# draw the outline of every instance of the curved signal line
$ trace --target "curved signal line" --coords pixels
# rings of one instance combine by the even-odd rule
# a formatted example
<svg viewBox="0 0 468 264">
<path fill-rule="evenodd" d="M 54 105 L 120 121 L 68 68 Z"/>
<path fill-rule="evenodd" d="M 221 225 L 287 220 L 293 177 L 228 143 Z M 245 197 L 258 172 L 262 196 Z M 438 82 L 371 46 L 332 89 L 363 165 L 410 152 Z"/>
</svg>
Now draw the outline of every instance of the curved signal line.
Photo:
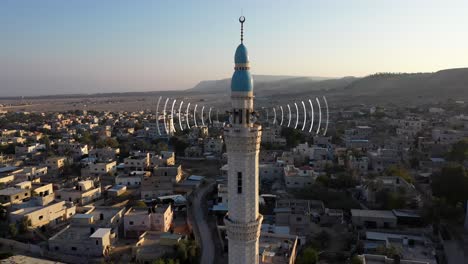
<svg viewBox="0 0 468 264">
<path fill-rule="evenodd" d="M 183 101 L 181 101 L 179 108 L 178 114 L 178 118 L 180 130 L 183 131 L 182 125 L 181 108 L 182 110 Z"/>
<path fill-rule="evenodd" d="M 281 119 L 280 126 L 282 126 L 283 122 L 284 113 L 283 108 L 284 107 L 280 106 L 281 114 Z"/>
<path fill-rule="evenodd" d="M 319 113 L 319 117 L 318 126 L 316 132 L 316 134 L 318 134 L 320 130 L 322 116 L 321 113 L 321 108 L 320 103 L 318 98 L 316 96 L 316 101 L 318 105 Z"/>
<path fill-rule="evenodd" d="M 176 101 L 176 100 L 175 98 L 172 104 L 171 113 L 171 124 L 170 122 L 171 129 L 172 131 L 170 132 L 176 132 L 174 124 L 174 108 Z"/>
<path fill-rule="evenodd" d="M 166 122 L 166 110 L 167 104 L 169 100 L 169 98 L 167 98 L 164 105 L 163 112 L 163 119 L 165 131 L 166 134 L 168 134 L 168 130 Z"/>
<path fill-rule="evenodd" d="M 162 96 L 160 96 L 157 103 L 156 110 L 156 125 L 158 133 L 158 135 L 162 135 L 161 134 L 159 126 L 159 108 L 160 102 L 162 98 Z"/>
<path fill-rule="evenodd" d="M 186 109 L 186 115 L 185 113 L 186 119 L 186 123 L 189 130 L 191 128 L 189 122 L 189 117 L 188 113 L 190 105 L 190 102 L 189 102 Z"/>
<path fill-rule="evenodd" d="M 219 121 L 219 112 L 220 111 L 216 110 L 216 117 L 218 123 Z"/>
<path fill-rule="evenodd" d="M 209 109 L 208 119 L 209 117 L 209 123 L 212 124 L 211 116 L 212 108 L 211 106 Z"/>
<path fill-rule="evenodd" d="M 273 124 L 276 124 L 276 118 L 277 120 L 276 114 L 276 110 L 277 109 L 273 108 L 274 115 Z"/>
<path fill-rule="evenodd" d="M 198 127 L 196 119 L 196 114 L 197 106 L 199 105 L 195 104 L 193 115 L 194 121 L 194 126 L 197 127 Z"/>
<path fill-rule="evenodd" d="M 323 133 L 323 136 L 327 136 L 326 135 L 328 129 L 329 121 L 329 113 L 328 104 L 325 96 L 323 96 L 324 104 L 325 102 L 326 112 L 326 120 L 325 129 Z"/>
<path fill-rule="evenodd" d="M 303 122 L 302 131 L 304 131 L 306 125 L 307 117 L 306 109 L 304 101 L 302 101 L 302 103 L 304 114 L 304 118 Z"/>
<path fill-rule="evenodd" d="M 201 115 L 202 126 L 205 126 L 204 119 L 204 112 L 205 106 L 202 106 Z"/>
<path fill-rule="evenodd" d="M 290 127 L 291 119 L 292 118 L 291 115 L 291 109 L 289 104 L 287 104 L 288 110 L 288 114 L 289 112 L 288 116 L 289 118 L 287 127 Z"/>
<path fill-rule="evenodd" d="M 295 101 L 294 105 L 295 103 L 296 113 L 296 120 L 295 127 L 293 128 L 297 129 L 298 124 L 299 120 L 299 112 L 297 103 Z"/>
<path fill-rule="evenodd" d="M 311 123 L 309 131 L 309 133 L 311 133 L 313 128 L 314 120 L 314 111 L 313 104 L 311 100 L 312 99 L 309 99 L 309 103 L 311 108 Z"/>
</svg>

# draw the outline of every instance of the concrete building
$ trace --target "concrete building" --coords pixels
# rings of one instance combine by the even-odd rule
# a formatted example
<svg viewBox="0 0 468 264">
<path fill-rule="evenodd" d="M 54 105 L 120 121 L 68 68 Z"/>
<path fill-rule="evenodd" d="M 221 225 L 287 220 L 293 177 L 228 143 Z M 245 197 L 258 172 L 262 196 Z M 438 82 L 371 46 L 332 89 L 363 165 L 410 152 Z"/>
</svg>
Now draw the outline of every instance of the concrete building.
<svg viewBox="0 0 468 264">
<path fill-rule="evenodd" d="M 36 206 L 23 208 L 10 212 L 10 220 L 20 223 L 23 219 L 27 219 L 30 227 L 36 228 L 48 225 L 54 225 L 62 222 L 66 220 L 71 218 L 76 212 L 76 206 L 68 202 L 62 201 L 53 203 L 43 206 Z"/>
<path fill-rule="evenodd" d="M 55 251 L 59 253 L 81 256 L 84 258 L 91 258 L 107 256 L 110 252 L 111 246 L 111 228 L 99 228 L 93 232 L 93 227 L 83 226 L 68 226 L 48 240 L 49 250 L 53 252 Z"/>
<path fill-rule="evenodd" d="M 141 195 L 142 199 L 154 199 L 159 196 L 170 195 L 174 193 L 174 184 L 179 183 L 182 179 L 182 169 L 180 165 L 179 166 L 167 167 L 155 167 L 153 173 L 152 177 L 144 177 L 141 186 Z"/>
<path fill-rule="evenodd" d="M 90 180 L 85 181 L 81 181 L 73 188 L 66 188 L 56 191 L 56 199 L 60 200 L 73 202 L 81 205 L 85 205 L 91 202 L 100 198 L 101 196 L 101 187 L 94 187 L 94 182 Z"/>
<path fill-rule="evenodd" d="M 124 233 L 126 238 L 133 237 L 138 237 L 147 231 L 151 231 L 166 232 L 170 229 L 172 222 L 173 218 L 173 214 L 172 209 L 170 203 L 165 205 L 159 205 L 154 207 L 144 208 L 131 208 L 125 212 L 124 217 Z"/>
<path fill-rule="evenodd" d="M 375 228 L 395 228 L 397 225 L 397 218 L 392 211 L 380 210 L 364 210 L 352 209 L 351 212 L 353 226 L 354 225 L 358 227 Z"/>
<path fill-rule="evenodd" d="M 31 197 L 31 190 L 29 189 L 24 189 L 18 188 L 11 187 L 0 190 L 0 201 L 1 205 L 6 206 L 8 206 L 14 204 L 18 204 L 23 202 Z"/>
<path fill-rule="evenodd" d="M 117 164 L 114 160 L 110 162 L 99 162 L 90 163 L 87 169 L 88 173 L 89 176 L 93 176 L 96 177 L 106 175 L 112 175 L 116 172 L 116 168 Z"/>
<path fill-rule="evenodd" d="M 304 166 L 297 168 L 292 165 L 287 165 L 284 169 L 284 180 L 287 188 L 293 188 L 291 189 L 300 188 L 304 188 L 313 184 L 318 175 L 315 172 L 310 166 Z"/>
<path fill-rule="evenodd" d="M 149 167 L 150 163 L 150 154 L 148 153 L 147 152 L 145 156 L 131 156 L 124 159 L 125 169 L 125 170 L 130 171 L 144 171 Z"/>
<path fill-rule="evenodd" d="M 298 237 L 293 235 L 279 234 L 261 232 L 259 245 L 260 249 L 260 255 L 259 264 L 294 264 L 296 259 L 298 243 Z"/>
<path fill-rule="evenodd" d="M 151 176 L 151 172 L 145 171 L 133 171 L 127 174 L 121 174 L 116 176 L 115 179 L 115 183 L 118 185 L 124 185 L 128 187 L 129 188 L 138 188 L 140 187 L 143 180 L 143 179 Z"/>
<path fill-rule="evenodd" d="M 67 159 L 65 158 L 67 157 L 50 157 L 46 159 L 46 165 L 48 170 L 53 171 L 57 171 L 62 168 L 63 168 Z"/>
<path fill-rule="evenodd" d="M 241 38 L 241 43 L 238 47 L 235 54 L 235 71 L 231 81 L 231 99 L 232 107 L 229 124 L 224 127 L 224 136 L 226 143 L 229 168 L 228 173 L 228 194 L 229 198 L 228 212 L 224 220 L 227 229 L 229 260 L 229 264 L 254 264 L 259 263 L 259 242 L 260 230 L 263 217 L 259 212 L 258 196 L 259 192 L 258 164 L 261 135 L 261 126 L 255 122 L 254 111 L 253 81 L 249 71 L 249 63 L 247 51 Z M 246 18 L 242 17 L 239 20 L 242 26 Z"/>
<path fill-rule="evenodd" d="M 175 153 L 171 151 L 162 151 L 161 150 L 160 155 L 152 155 L 150 158 L 150 167 L 163 166 L 171 166 L 175 165 Z"/>
</svg>

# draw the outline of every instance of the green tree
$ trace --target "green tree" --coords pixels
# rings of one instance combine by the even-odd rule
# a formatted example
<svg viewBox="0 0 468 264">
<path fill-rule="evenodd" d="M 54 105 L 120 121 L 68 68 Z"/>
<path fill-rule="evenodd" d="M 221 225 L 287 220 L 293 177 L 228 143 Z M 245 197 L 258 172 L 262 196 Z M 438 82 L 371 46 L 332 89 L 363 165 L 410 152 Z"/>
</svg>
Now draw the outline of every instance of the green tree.
<svg viewBox="0 0 468 264">
<path fill-rule="evenodd" d="M 464 138 L 464 140 L 458 142 L 452 145 L 450 152 L 446 155 L 449 160 L 461 163 L 466 160 L 468 159 L 468 140 Z"/>
<path fill-rule="evenodd" d="M 352 257 L 351 260 L 351 264 L 363 264 L 363 262 L 361 258 L 356 255 Z"/>
<path fill-rule="evenodd" d="M 386 170 L 386 174 L 390 176 L 398 176 L 400 177 L 409 183 L 411 183 L 413 182 L 413 178 L 410 173 L 407 169 L 401 166 L 397 165 L 391 165 L 393 166 L 389 166 Z"/>
<path fill-rule="evenodd" d="M 318 251 L 311 247 L 306 247 L 308 248 L 305 248 L 300 256 L 299 255 L 296 261 L 296 264 L 314 264 L 318 262 Z"/>
<path fill-rule="evenodd" d="M 18 234 L 18 230 L 16 226 L 16 224 L 13 224 L 13 223 L 9 225 L 8 228 L 8 232 L 11 237 L 16 237 Z"/>
<path fill-rule="evenodd" d="M 433 176 L 432 181 L 432 187 L 433 195 L 446 200 L 449 204 L 454 205 L 458 203 L 464 203 L 468 198 L 468 178 L 465 170 L 463 166 L 457 165 L 453 165 L 442 168 L 441 172 Z"/>
</svg>

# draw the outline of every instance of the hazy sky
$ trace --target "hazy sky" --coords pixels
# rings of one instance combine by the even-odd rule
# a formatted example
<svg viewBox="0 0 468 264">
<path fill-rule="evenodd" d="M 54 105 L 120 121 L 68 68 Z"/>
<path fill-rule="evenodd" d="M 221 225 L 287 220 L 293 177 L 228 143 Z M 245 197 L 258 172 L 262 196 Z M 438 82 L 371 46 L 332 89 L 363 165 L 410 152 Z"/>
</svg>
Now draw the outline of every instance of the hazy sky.
<svg viewBox="0 0 468 264">
<path fill-rule="evenodd" d="M 248 48 L 254 74 L 324 76 L 362 76 L 376 72 L 423 72 L 468 66 L 468 1 L 394 0 L 383 1 L 369 0 L 316 1 L 312 0 L 222 1 L 180 1 L 54 0 L 0 0 L 0 96 L 158 90 L 190 88 L 202 80 L 228 78 L 233 73 L 233 53 L 239 42 L 239 24 L 237 20 L 242 10 L 247 20 L 245 26 L 245 42 Z"/>
</svg>

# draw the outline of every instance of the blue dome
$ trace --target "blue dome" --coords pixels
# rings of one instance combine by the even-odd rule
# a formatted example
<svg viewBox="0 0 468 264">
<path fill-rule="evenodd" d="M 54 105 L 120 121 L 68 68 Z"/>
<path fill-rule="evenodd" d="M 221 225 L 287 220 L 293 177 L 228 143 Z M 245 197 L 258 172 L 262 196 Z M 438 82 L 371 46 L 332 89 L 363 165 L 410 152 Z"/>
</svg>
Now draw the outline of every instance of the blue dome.
<svg viewBox="0 0 468 264">
<path fill-rule="evenodd" d="M 240 70 L 236 70 L 233 75 L 232 77 L 231 84 L 231 91 L 238 92 L 248 92 L 253 91 L 253 82 L 252 77 L 249 71 Z"/>
<path fill-rule="evenodd" d="M 237 48 L 235 54 L 235 63 L 248 63 L 248 53 L 247 49 L 244 44 L 240 44 Z"/>
</svg>

